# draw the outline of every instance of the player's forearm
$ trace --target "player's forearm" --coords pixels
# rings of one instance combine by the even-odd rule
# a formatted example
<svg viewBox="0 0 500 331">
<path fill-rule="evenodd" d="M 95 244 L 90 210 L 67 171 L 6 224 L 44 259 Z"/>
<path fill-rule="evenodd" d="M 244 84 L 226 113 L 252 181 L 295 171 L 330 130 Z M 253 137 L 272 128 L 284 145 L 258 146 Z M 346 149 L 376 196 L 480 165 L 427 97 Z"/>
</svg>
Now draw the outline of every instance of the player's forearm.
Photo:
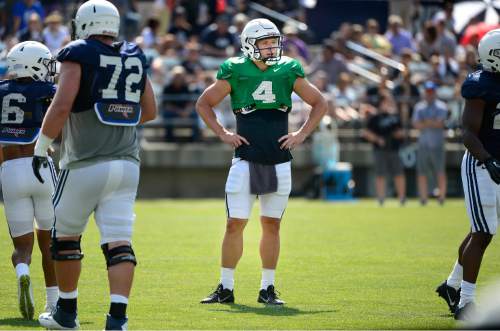
<svg viewBox="0 0 500 331">
<path fill-rule="evenodd" d="M 55 139 L 60 133 L 69 115 L 70 111 L 63 109 L 57 107 L 51 106 L 47 112 L 44 119 L 42 124 L 41 133 L 51 139 Z"/>
<path fill-rule="evenodd" d="M 314 130 L 318 125 L 322 118 L 327 112 L 328 106 L 327 102 L 322 98 L 319 102 L 313 105 L 310 113 L 308 118 L 299 130 L 302 133 L 306 135 L 304 136 L 309 136 Z"/>
<path fill-rule="evenodd" d="M 475 158 L 481 162 L 483 162 L 487 159 L 491 157 L 491 155 L 487 152 L 482 143 L 479 139 L 476 134 L 473 133 L 468 130 L 464 130 L 463 139 L 463 141 L 464 145 L 467 149 Z"/>
<path fill-rule="evenodd" d="M 217 119 L 216 115 L 212 108 L 212 107 L 207 104 L 200 102 L 199 101 L 196 105 L 196 110 L 197 112 L 209 128 L 218 136 L 222 135 L 224 133 L 225 129 L 220 123 Z"/>
</svg>

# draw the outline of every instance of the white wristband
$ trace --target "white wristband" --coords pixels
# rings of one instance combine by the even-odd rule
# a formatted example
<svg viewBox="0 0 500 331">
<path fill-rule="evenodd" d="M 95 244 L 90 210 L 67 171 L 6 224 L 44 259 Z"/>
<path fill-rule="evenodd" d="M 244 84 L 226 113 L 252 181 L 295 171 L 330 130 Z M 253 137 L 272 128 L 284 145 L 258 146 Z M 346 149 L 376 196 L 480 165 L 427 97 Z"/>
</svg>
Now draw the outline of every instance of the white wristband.
<svg viewBox="0 0 500 331">
<path fill-rule="evenodd" d="M 39 156 L 46 157 L 47 155 L 47 151 L 54 139 L 50 138 L 46 136 L 42 133 L 40 133 L 40 134 L 34 148 L 34 155 Z"/>
</svg>

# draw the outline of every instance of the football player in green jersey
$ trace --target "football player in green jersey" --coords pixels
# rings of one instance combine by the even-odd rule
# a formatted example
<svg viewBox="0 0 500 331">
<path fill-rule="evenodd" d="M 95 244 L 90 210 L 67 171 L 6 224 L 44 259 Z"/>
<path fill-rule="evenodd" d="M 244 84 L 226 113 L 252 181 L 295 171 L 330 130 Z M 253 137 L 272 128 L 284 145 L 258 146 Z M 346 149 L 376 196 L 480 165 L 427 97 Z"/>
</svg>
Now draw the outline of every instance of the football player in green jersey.
<svg viewBox="0 0 500 331">
<path fill-rule="evenodd" d="M 260 245 L 260 253 L 262 261 L 262 275 L 261 286 L 258 297 L 258 302 L 281 306 L 284 302 L 277 297 L 274 287 L 275 272 L 280 250 L 280 222 L 287 204 L 291 186 L 291 149 L 302 143 L 305 139 L 316 127 L 327 110 L 327 103 L 319 91 L 305 79 L 303 70 L 299 62 L 294 59 L 281 55 L 282 49 L 282 35 L 273 22 L 266 19 L 254 19 L 246 25 L 241 35 L 241 43 L 244 56 L 227 59 L 220 67 L 216 82 L 207 88 L 197 101 L 196 107 L 197 111 L 206 123 L 222 141 L 234 147 L 235 153 L 225 186 L 226 198 L 227 224 L 222 246 L 221 271 L 220 283 L 215 291 L 200 303 L 234 303 L 234 271 L 243 251 L 243 232 L 250 214 L 254 199 L 258 197 L 261 209 L 262 235 Z M 312 107 L 308 118 L 299 130 L 288 133 L 288 114 L 292 107 L 291 97 L 293 91 Z M 237 133 L 232 132 L 223 127 L 218 121 L 213 109 L 228 93 L 231 97 L 232 108 L 237 120 Z"/>
</svg>

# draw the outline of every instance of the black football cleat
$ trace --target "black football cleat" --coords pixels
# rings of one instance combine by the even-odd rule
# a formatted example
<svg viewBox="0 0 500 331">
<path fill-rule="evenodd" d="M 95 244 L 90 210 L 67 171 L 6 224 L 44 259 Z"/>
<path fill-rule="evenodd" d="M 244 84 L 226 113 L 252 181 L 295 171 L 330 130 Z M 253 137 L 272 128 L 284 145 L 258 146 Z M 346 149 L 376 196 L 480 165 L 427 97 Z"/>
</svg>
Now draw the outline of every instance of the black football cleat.
<svg viewBox="0 0 500 331">
<path fill-rule="evenodd" d="M 223 288 L 222 284 L 219 284 L 214 292 L 199 302 L 203 304 L 222 303 L 234 303 L 235 299 L 234 298 L 234 294 L 233 290 L 225 289 Z"/>
<path fill-rule="evenodd" d="M 105 331 L 106 330 L 128 330 L 128 318 L 126 317 L 120 319 L 114 318 L 111 315 L 107 314 L 106 319 Z"/>
<path fill-rule="evenodd" d="M 467 321 L 471 320 L 474 316 L 476 312 L 476 307 L 474 303 L 472 302 L 468 302 L 470 303 L 466 303 L 464 307 L 460 308 L 457 307 L 457 308 L 454 315 L 455 320 L 466 321 Z"/>
<path fill-rule="evenodd" d="M 273 285 L 269 285 L 267 289 L 261 289 L 259 293 L 258 300 L 256 300 L 260 303 L 262 303 L 270 305 L 282 305 L 286 302 L 278 298 L 275 289 Z"/>
<path fill-rule="evenodd" d="M 460 298 L 460 289 L 456 290 L 452 287 L 448 286 L 446 281 L 444 281 L 441 285 L 437 287 L 436 292 L 441 297 L 445 300 L 449 308 L 450 312 L 454 314 L 458 306 L 458 305 Z"/>
</svg>

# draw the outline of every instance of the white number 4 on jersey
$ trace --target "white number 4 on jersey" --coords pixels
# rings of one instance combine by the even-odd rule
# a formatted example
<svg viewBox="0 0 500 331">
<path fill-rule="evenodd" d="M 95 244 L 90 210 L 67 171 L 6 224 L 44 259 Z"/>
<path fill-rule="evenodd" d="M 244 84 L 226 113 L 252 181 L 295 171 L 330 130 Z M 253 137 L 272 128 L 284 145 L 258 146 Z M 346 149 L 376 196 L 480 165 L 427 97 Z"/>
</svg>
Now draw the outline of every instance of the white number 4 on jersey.
<svg viewBox="0 0 500 331">
<path fill-rule="evenodd" d="M 273 95 L 272 88 L 272 81 L 262 81 L 260 85 L 257 88 L 252 94 L 253 99 L 257 101 L 261 101 L 264 103 L 273 103 L 276 101 L 276 97 L 274 93 Z"/>
</svg>

